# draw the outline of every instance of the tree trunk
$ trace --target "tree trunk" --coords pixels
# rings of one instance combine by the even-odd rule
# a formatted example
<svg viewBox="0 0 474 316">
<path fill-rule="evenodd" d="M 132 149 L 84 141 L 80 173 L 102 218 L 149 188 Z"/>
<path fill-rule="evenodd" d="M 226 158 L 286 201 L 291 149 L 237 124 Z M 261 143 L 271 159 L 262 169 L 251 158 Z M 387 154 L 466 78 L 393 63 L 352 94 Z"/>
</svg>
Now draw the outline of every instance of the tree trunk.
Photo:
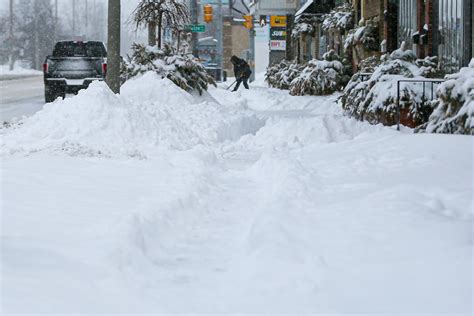
<svg viewBox="0 0 474 316">
<path fill-rule="evenodd" d="M 162 20 L 163 12 L 160 12 L 159 16 L 158 25 L 158 48 L 162 49 Z"/>
<path fill-rule="evenodd" d="M 156 23 L 154 22 L 150 22 L 148 25 L 148 42 L 149 46 L 155 46 L 157 42 L 156 39 Z"/>
<path fill-rule="evenodd" d="M 13 26 L 14 21 L 13 16 L 13 0 L 10 0 L 9 4 L 10 14 L 9 36 L 9 43 L 10 47 L 9 58 L 9 69 L 11 72 L 14 68 L 14 53 Z"/>
<path fill-rule="evenodd" d="M 120 0 L 108 0 L 108 41 L 107 45 L 108 51 L 107 64 L 107 74 L 106 81 L 110 88 L 114 93 L 120 93 L 120 45 L 121 9 Z"/>
</svg>

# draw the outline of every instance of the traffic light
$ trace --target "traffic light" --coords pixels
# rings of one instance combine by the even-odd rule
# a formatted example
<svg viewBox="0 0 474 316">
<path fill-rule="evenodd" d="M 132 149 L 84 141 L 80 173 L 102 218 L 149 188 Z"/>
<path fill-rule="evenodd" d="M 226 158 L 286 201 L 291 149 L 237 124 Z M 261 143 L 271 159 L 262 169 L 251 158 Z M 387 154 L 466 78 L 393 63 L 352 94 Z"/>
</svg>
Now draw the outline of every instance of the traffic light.
<svg viewBox="0 0 474 316">
<path fill-rule="evenodd" d="M 253 16 L 249 15 L 245 15 L 243 16 L 245 21 L 244 22 L 244 26 L 248 29 L 252 29 L 253 25 Z"/>
<path fill-rule="evenodd" d="M 204 6 L 204 21 L 207 23 L 209 23 L 213 21 L 213 9 L 212 5 L 208 4 L 207 4 L 205 5 Z"/>
</svg>

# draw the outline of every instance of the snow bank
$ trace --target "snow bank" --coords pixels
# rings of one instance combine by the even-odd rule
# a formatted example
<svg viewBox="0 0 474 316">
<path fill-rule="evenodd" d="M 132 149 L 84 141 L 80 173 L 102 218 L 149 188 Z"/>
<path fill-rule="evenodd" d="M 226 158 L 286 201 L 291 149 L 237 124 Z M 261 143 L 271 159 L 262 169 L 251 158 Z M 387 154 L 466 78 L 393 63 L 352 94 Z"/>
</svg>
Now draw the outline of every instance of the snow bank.
<svg viewBox="0 0 474 316">
<path fill-rule="evenodd" d="M 42 111 L 27 119 L 4 133 L 1 148 L 1 154 L 23 153 L 28 154 L 40 151 L 64 152 L 70 155 L 103 156 L 109 157 L 117 155 L 122 156 L 145 157 L 146 153 L 158 146 L 181 150 L 189 149 L 199 144 L 207 145 L 228 140 L 235 140 L 246 133 L 254 133 L 264 124 L 252 114 L 238 109 L 221 105 L 211 99 L 193 96 L 179 88 L 167 79 L 160 79 L 158 75 L 150 72 L 141 77 L 129 81 L 123 86 L 121 95 L 114 95 L 103 82 L 95 82 L 86 90 L 81 91 L 77 96 L 47 104 Z"/>
<path fill-rule="evenodd" d="M 15 66 L 13 70 L 9 70 L 9 66 L 8 64 L 6 65 L 0 65 L 0 75 L 41 75 L 42 73 L 43 72 L 33 69 L 27 69 L 22 67 L 17 64 Z"/>
</svg>

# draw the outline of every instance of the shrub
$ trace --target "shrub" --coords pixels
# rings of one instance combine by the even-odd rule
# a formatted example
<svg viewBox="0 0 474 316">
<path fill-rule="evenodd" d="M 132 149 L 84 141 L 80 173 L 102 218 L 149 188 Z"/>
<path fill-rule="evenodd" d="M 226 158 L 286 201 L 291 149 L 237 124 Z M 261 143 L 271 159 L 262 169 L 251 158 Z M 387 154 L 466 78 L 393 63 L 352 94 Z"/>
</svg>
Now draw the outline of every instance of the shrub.
<svg viewBox="0 0 474 316">
<path fill-rule="evenodd" d="M 474 135 L 474 59 L 472 59 L 468 67 L 464 67 L 457 73 L 445 77 L 446 81 L 439 86 L 437 90 L 437 95 L 438 99 L 434 103 L 435 109 L 429 118 L 428 122 L 415 131 L 420 132 L 444 133 L 457 134 L 461 134 Z"/>
<path fill-rule="evenodd" d="M 204 91 L 208 89 L 209 84 L 216 85 L 214 79 L 206 70 L 202 64 L 191 55 L 181 55 L 175 54 L 169 46 L 165 45 L 163 49 L 159 49 L 155 47 L 141 45 L 136 43 L 132 45 L 132 55 L 122 62 L 121 73 L 122 81 L 126 81 L 130 78 L 149 71 L 154 71 L 163 78 L 167 78 L 187 92 L 197 91 L 200 95 Z"/>
<path fill-rule="evenodd" d="M 337 7 L 328 14 L 325 15 L 322 25 L 322 29 L 325 31 L 337 31 L 341 33 L 349 30 L 353 28 L 354 24 L 354 11 L 351 5 L 347 3 Z"/>
<path fill-rule="evenodd" d="M 359 119 L 368 121 L 373 124 L 380 123 L 387 125 L 391 125 L 396 124 L 398 119 L 397 102 L 397 79 L 415 78 L 424 79 L 423 74 L 430 73 L 434 73 L 435 69 L 429 66 L 431 59 L 426 61 L 416 61 L 416 57 L 412 51 L 404 51 L 400 49 L 395 51 L 390 55 L 384 55 L 379 66 L 372 62 L 375 68 L 373 74 L 364 82 L 359 74 L 354 75 L 344 90 L 339 102 L 347 115 L 355 117 Z M 417 126 L 426 122 L 433 109 L 429 102 L 422 98 L 423 94 L 422 85 L 418 84 L 402 84 L 400 88 L 400 104 L 401 120 L 403 124 L 413 127 Z"/>
<path fill-rule="evenodd" d="M 297 77 L 301 72 L 304 66 L 284 60 L 279 63 L 271 66 L 267 68 L 267 73 L 266 71 L 265 79 L 270 86 L 276 88 L 287 90 L 290 89 L 290 85 L 293 79 Z"/>
<path fill-rule="evenodd" d="M 324 95 L 329 94 L 341 89 L 349 80 L 350 66 L 347 60 L 342 59 L 332 50 L 323 55 L 323 60 L 318 60 L 314 59 L 305 64 L 301 65 L 284 60 L 278 64 L 272 66 L 267 69 L 266 80 L 270 86 L 281 89 L 290 90 L 290 94 L 295 95 Z"/>
<path fill-rule="evenodd" d="M 331 51 L 323 55 L 323 60 L 318 60 L 314 59 L 310 61 L 298 76 L 291 81 L 290 88 L 290 95 L 325 95 L 333 93 L 343 87 L 345 83 L 344 66 L 337 55 L 332 51 Z"/>
</svg>

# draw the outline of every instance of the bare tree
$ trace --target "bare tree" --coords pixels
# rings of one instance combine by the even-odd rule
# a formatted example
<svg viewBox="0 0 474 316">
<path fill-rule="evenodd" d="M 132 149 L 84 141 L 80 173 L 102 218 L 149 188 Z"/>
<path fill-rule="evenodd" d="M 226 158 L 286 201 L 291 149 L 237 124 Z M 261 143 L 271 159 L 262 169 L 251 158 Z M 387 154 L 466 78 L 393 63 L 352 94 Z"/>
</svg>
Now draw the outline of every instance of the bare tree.
<svg viewBox="0 0 474 316">
<path fill-rule="evenodd" d="M 156 26 L 158 29 L 157 33 L 158 37 L 158 47 L 161 48 L 162 42 L 162 31 L 164 26 L 168 26 L 174 28 L 178 28 L 189 22 L 190 18 L 187 6 L 180 0 L 142 0 L 133 13 L 133 20 L 136 24 L 136 27 L 145 26 L 149 27 L 149 44 L 153 46 L 156 42 L 151 38 L 156 36 Z"/>
</svg>

